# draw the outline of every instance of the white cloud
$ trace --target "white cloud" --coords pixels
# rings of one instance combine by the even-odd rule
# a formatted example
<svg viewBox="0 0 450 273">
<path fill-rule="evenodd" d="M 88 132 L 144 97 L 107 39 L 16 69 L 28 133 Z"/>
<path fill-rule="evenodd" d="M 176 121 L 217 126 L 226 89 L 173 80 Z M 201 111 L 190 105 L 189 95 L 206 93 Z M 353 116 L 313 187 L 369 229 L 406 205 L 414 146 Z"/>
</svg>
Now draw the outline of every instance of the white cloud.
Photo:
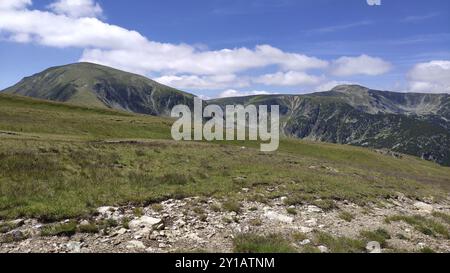
<svg viewBox="0 0 450 273">
<path fill-rule="evenodd" d="M 187 45 L 183 45 L 163 44 L 154 42 L 150 42 L 145 46 L 135 50 L 125 49 L 115 49 L 111 50 L 95 49 L 86 49 L 81 60 L 99 62 L 106 65 L 122 67 L 127 67 L 134 70 L 140 70 L 156 72 L 189 73 L 200 75 L 216 75 L 231 74 L 245 71 L 251 69 L 266 67 L 272 65 L 277 65 L 283 69 L 292 69 L 303 70 L 321 68 L 327 67 L 328 63 L 313 57 L 292 53 L 286 53 L 269 45 L 260 45 L 252 49 L 245 48 L 225 49 L 214 51 L 198 51 L 194 47 Z"/>
<path fill-rule="evenodd" d="M 318 58 L 298 53 L 287 52 L 269 45 L 258 45 L 253 48 L 246 47 L 216 50 L 209 50 L 206 46 L 164 43 L 150 40 L 136 31 L 105 23 L 97 17 L 101 17 L 102 9 L 95 0 L 58 0 L 49 6 L 50 10 L 33 10 L 31 0 L 0 0 L 0 30 L 2 37 L 18 43 L 35 43 L 41 45 L 60 48 L 71 47 L 83 49 L 83 53 L 79 60 L 97 63 L 144 75 L 161 75 L 156 81 L 182 89 L 213 90 L 229 89 L 223 94 L 248 95 L 257 94 L 265 91 L 241 92 L 233 89 L 250 88 L 252 83 L 256 83 L 273 86 L 317 86 L 326 80 L 324 76 L 315 76 L 307 72 L 314 69 L 328 71 L 334 75 L 347 76 L 358 74 L 377 75 L 387 72 L 392 66 L 381 59 L 363 55 L 356 57 L 343 57 L 331 63 Z M 250 77 L 244 76 L 246 71 L 267 68 L 277 68 L 276 73 Z"/>
<path fill-rule="evenodd" d="M 50 9 L 57 14 L 63 14 L 72 17 L 76 18 L 83 17 L 96 17 L 102 15 L 103 11 L 100 5 L 93 0 L 57 0 L 57 1 L 49 5 Z"/>
<path fill-rule="evenodd" d="M 30 0 L 1 0 L 0 3 L 0 10 L 13 10 L 22 9 L 26 7 L 27 6 L 32 4 L 32 1 Z"/>
<path fill-rule="evenodd" d="M 310 75 L 304 72 L 289 71 L 287 72 L 279 72 L 272 74 L 266 74 L 256 78 L 253 82 L 264 84 L 266 85 L 285 86 L 313 85 L 318 84 L 321 80 L 321 78 L 313 75 Z"/>
<path fill-rule="evenodd" d="M 264 95 L 277 94 L 265 91 L 245 91 L 245 92 L 232 89 L 228 89 L 219 94 L 219 98 L 234 97 L 250 96 L 257 95 Z"/>
<path fill-rule="evenodd" d="M 331 70 L 331 73 L 336 76 L 341 76 L 364 75 L 375 76 L 387 73 L 391 69 L 392 65 L 388 62 L 380 58 L 374 57 L 369 56 L 364 54 L 358 57 L 349 57 L 345 56 L 338 59 L 333 62 Z"/>
<path fill-rule="evenodd" d="M 450 93 L 450 61 L 442 60 L 435 60 L 428 62 L 424 63 L 420 63 L 414 66 L 411 71 L 409 71 L 408 75 L 410 91 L 415 92 L 440 93 Z"/>
<path fill-rule="evenodd" d="M 76 47 L 85 49 L 80 60 L 94 62 L 140 73 L 161 72 L 172 74 L 183 73 L 201 75 L 217 75 L 232 74 L 252 69 L 275 65 L 281 69 L 300 70 L 327 68 L 328 63 L 317 58 L 295 53 L 286 52 L 268 45 L 258 45 L 254 49 L 244 48 L 225 49 L 212 51 L 203 51 L 194 46 L 183 44 L 173 44 L 151 41 L 137 32 L 113 25 L 107 24 L 96 18 L 75 18 L 62 11 L 54 12 L 27 9 L 25 5 L 12 5 L 21 9 L 12 9 L 10 4 L 7 8 L 0 10 L 0 30 L 10 35 L 12 40 L 15 35 L 27 36 L 32 41 L 42 45 L 58 47 Z M 51 6 L 66 2 L 58 1 Z"/>
<path fill-rule="evenodd" d="M 342 85 L 346 85 L 355 84 L 355 83 L 344 81 L 328 81 L 330 82 L 326 82 L 316 87 L 315 87 L 314 91 L 318 92 L 325 91 L 329 91 L 336 87 L 337 86 Z"/>
<path fill-rule="evenodd" d="M 209 76 L 187 75 L 168 75 L 157 78 L 154 80 L 156 81 L 169 86 L 181 89 L 213 90 L 226 88 L 233 87 L 245 87 L 249 86 L 249 82 L 243 77 L 239 77 L 233 74 L 229 74 L 227 75 L 213 75 Z"/>
</svg>

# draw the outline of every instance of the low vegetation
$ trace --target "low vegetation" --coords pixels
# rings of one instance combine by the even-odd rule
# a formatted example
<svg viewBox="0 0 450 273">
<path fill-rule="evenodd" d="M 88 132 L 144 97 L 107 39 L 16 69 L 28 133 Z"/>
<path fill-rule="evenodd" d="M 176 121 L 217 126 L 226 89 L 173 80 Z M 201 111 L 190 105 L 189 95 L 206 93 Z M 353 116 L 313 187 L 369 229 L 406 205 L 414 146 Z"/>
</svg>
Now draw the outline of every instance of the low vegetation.
<svg viewBox="0 0 450 273">
<path fill-rule="evenodd" d="M 333 253 L 360 253 L 365 252 L 365 248 L 366 244 L 363 240 L 347 238 L 348 237 L 336 237 L 329 234 L 325 232 L 316 232 L 315 236 L 314 241 L 316 245 L 323 245 L 328 247 L 329 251 Z"/>
<path fill-rule="evenodd" d="M 450 225 L 450 215 L 442 212 L 433 212 L 433 214 L 432 215 L 437 218 L 440 219 L 445 222 L 445 223 Z"/>
<path fill-rule="evenodd" d="M 44 227 L 41 231 L 41 236 L 70 236 L 74 235 L 77 231 L 77 223 L 73 221 L 69 221 L 71 222 L 60 224 L 48 225 Z"/>
<path fill-rule="evenodd" d="M 448 228 L 442 224 L 432 219 L 427 218 L 423 216 L 417 215 L 413 216 L 398 215 L 394 216 L 388 217 L 384 220 L 389 224 L 395 222 L 401 221 L 406 223 L 410 225 L 420 232 L 426 235 L 436 237 L 441 236 L 447 239 L 450 239 L 450 234 Z"/>
<path fill-rule="evenodd" d="M 349 212 L 345 211 L 343 211 L 339 214 L 339 218 L 340 218 L 345 221 L 350 222 L 354 219 L 355 216 Z"/>
<path fill-rule="evenodd" d="M 269 235 L 265 236 L 253 234 L 242 234 L 236 236 L 233 241 L 234 247 L 234 252 L 239 253 L 295 253 L 299 251 L 293 247 L 289 241 L 280 235 L 274 234 Z"/>
<path fill-rule="evenodd" d="M 384 229 L 380 228 L 374 231 L 362 231 L 360 235 L 361 235 L 361 237 L 365 239 L 366 242 L 374 241 L 379 242 L 382 248 L 386 248 L 388 246 L 387 244 L 387 240 L 391 239 L 391 237 L 388 231 L 387 231 Z"/>
<path fill-rule="evenodd" d="M 260 153 L 258 142 L 175 142 L 170 139 L 171 119 L 129 114 L 102 109 L 86 108 L 25 98 L 0 95 L 0 219 L 8 219 L 33 217 L 43 221 L 70 219 L 92 213 L 98 206 L 130 204 L 148 205 L 172 198 L 176 199 L 193 196 L 216 197 L 224 201 L 219 210 L 241 212 L 241 200 L 255 200 L 262 202 L 283 196 L 287 197 L 287 205 L 314 204 L 326 210 L 335 209 L 335 200 L 347 200 L 361 205 L 394 196 L 399 192 L 416 200 L 433 195 L 438 200 L 444 196 L 450 184 L 450 169 L 411 157 L 395 158 L 361 148 L 287 139 L 281 141 L 279 151 L 274 153 Z M 249 189 L 243 194 L 242 188 Z"/>
</svg>

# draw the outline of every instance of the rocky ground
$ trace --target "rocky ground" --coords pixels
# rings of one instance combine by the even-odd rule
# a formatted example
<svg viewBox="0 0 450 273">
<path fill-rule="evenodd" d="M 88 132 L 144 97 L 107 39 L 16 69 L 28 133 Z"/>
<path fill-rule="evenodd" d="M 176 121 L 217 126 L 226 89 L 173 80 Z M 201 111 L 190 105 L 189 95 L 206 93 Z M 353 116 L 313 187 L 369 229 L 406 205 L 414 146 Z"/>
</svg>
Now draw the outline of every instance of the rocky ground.
<svg viewBox="0 0 450 273">
<path fill-rule="evenodd" d="M 208 198 L 192 198 L 180 200 L 171 200 L 145 207 L 99 207 L 97 213 L 84 219 L 68 220 L 57 223 L 41 223 L 35 219 L 20 219 L 0 222 L 0 253 L 45 252 L 45 253 L 66 252 L 96 253 L 101 252 L 145 252 L 149 253 L 170 252 L 233 252 L 233 238 L 239 234 L 277 234 L 290 238 L 290 244 L 299 251 L 316 250 L 323 252 L 334 252 L 331 246 L 323 245 L 313 238 L 317 232 L 324 232 L 337 238 L 341 236 L 358 239 L 362 231 L 382 230 L 389 234 L 389 238 L 385 243 L 374 241 L 367 243 L 367 252 L 418 252 L 424 249 L 440 252 L 450 252 L 450 241 L 448 237 L 450 205 L 448 201 L 430 204 L 411 200 L 399 194 L 396 198 L 362 207 L 345 201 L 335 203 L 337 209 L 325 210 L 313 205 L 293 206 L 284 205 L 284 198 L 275 199 L 270 203 L 246 202 L 234 203 Z M 386 221 L 387 217 L 419 215 L 446 229 L 437 234 L 432 225 L 429 231 L 418 223 L 403 221 Z"/>
</svg>

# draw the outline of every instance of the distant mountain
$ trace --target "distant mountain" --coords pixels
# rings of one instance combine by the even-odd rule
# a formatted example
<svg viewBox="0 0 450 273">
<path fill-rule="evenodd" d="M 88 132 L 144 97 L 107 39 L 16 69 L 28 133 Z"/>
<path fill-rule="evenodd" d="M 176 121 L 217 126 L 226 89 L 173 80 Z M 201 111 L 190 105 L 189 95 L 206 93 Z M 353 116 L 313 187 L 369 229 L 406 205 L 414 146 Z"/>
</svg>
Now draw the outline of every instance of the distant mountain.
<svg viewBox="0 0 450 273">
<path fill-rule="evenodd" d="M 25 78 L 17 84 L 5 90 L 6 93 L 75 104 L 82 106 L 109 108 L 131 112 L 154 115 L 161 115 L 165 116 L 169 115 L 173 106 L 180 104 L 185 104 L 192 105 L 193 95 L 163 85 L 142 76 L 91 63 L 77 63 L 68 65 L 51 68 L 30 77 Z"/>
<path fill-rule="evenodd" d="M 450 165 L 450 94 L 427 94 L 401 93 L 372 90 L 358 85 L 341 85 L 330 91 L 304 95 L 288 95 L 254 96 L 239 98 L 228 98 L 209 101 L 221 105 L 234 104 L 279 105 L 282 117 L 282 130 L 285 135 L 298 138 L 383 149 L 387 149 L 396 152 L 414 155 L 446 165 Z"/>
<path fill-rule="evenodd" d="M 373 90 L 357 85 L 341 85 L 329 91 L 303 95 L 268 95 L 210 100 L 206 103 L 224 105 L 233 104 L 280 105 L 282 130 L 283 134 L 290 137 L 384 149 L 416 156 L 450 166 L 450 94 L 427 94 L 401 93 Z M 163 85 L 144 77 L 103 66 L 87 63 L 79 63 L 51 68 L 30 77 L 25 78 L 17 84 L 5 90 L 6 93 L 75 104 L 83 106 L 108 108 L 158 116 L 168 116 L 173 106 L 181 104 L 193 105 L 193 95 Z"/>
</svg>

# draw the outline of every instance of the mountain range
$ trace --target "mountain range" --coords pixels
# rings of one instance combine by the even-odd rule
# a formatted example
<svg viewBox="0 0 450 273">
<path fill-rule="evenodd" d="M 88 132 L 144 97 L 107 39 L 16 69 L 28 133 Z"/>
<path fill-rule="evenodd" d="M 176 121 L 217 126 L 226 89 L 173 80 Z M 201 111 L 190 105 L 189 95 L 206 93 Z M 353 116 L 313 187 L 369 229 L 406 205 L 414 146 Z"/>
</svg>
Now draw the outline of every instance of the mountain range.
<svg viewBox="0 0 450 273">
<path fill-rule="evenodd" d="M 224 105 L 235 104 L 276 105 L 280 106 L 282 132 L 285 136 L 327 142 L 360 146 L 413 155 L 450 167 L 450 94 L 431 94 L 403 93 L 373 90 L 357 85 L 342 85 L 328 91 L 302 95 L 269 95 L 216 99 L 208 101 L 205 103 Z M 91 63 L 78 63 L 48 69 L 42 72 L 26 78 L 15 85 L 2 91 L 6 93 L 62 102 L 91 107 L 107 108 L 157 116 L 168 116 L 172 107 L 179 104 L 186 104 L 192 107 L 194 95 L 160 84 L 145 77 Z"/>
</svg>

